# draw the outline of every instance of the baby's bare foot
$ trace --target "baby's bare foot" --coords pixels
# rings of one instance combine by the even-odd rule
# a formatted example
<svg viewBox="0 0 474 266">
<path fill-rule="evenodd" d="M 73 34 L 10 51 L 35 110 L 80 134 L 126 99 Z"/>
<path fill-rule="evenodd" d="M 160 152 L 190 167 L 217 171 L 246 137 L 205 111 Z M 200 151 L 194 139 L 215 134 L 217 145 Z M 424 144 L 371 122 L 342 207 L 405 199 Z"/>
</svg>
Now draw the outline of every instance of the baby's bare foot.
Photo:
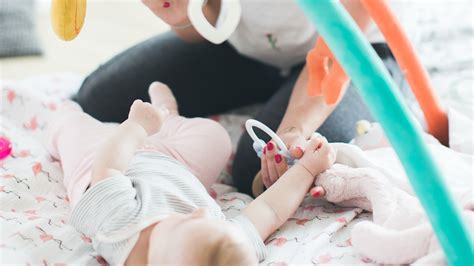
<svg viewBox="0 0 474 266">
<path fill-rule="evenodd" d="M 140 125 L 142 127 L 143 127 L 149 136 L 158 133 L 161 127 L 163 122 L 168 114 L 168 110 L 164 107 L 159 108 L 150 104 L 151 103 L 145 103 L 140 100 L 136 100 L 132 105 L 129 112 L 128 121 L 130 121 Z"/>
<path fill-rule="evenodd" d="M 177 115 L 178 113 L 178 108 L 176 100 L 173 94 L 167 85 L 164 84 L 159 82 L 153 82 L 150 86 L 148 91 L 151 101 L 151 102 L 154 106 L 167 108 L 169 110 L 170 114 L 174 114 Z"/>
</svg>

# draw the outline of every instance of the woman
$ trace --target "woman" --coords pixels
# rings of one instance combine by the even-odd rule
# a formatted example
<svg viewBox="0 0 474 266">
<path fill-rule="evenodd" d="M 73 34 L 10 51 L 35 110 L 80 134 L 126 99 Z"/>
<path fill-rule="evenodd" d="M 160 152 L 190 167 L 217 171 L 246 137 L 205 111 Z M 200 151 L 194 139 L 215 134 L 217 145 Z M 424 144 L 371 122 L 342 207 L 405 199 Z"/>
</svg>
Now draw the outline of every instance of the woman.
<svg viewBox="0 0 474 266">
<path fill-rule="evenodd" d="M 177 99 L 181 115 L 186 117 L 205 116 L 228 111 L 238 107 L 256 103 L 265 103 L 255 118 L 275 130 L 289 148 L 294 157 L 302 157 L 306 141 L 316 130 L 327 137 L 330 142 L 346 142 L 352 139 L 356 120 L 365 119 L 371 120 L 371 114 L 351 84 L 337 107 L 325 105 L 322 97 L 307 97 L 306 90 L 308 77 L 305 65 L 305 54 L 313 47 L 318 32 L 300 9 L 295 1 L 281 0 L 241 0 L 242 14 L 239 25 L 228 41 L 220 45 L 214 45 L 204 40 L 191 25 L 187 16 L 187 0 L 141 0 L 154 14 L 170 25 L 173 31 L 156 36 L 127 50 L 100 67 L 85 80 L 76 98 L 85 111 L 99 120 L 121 122 L 126 118 L 128 108 L 135 99 L 148 100 L 147 87 L 155 80 L 169 85 Z M 234 185 L 242 192 L 251 194 L 251 187 L 254 176 L 261 168 L 263 183 L 268 187 L 278 179 L 282 172 L 277 170 L 282 158 L 273 152 L 260 161 L 253 152 L 251 140 L 245 133 L 240 140 L 233 167 Z M 380 34 L 376 32 L 367 36 L 395 79 L 403 84 L 403 78 L 386 44 L 378 43 Z M 369 18 L 359 1 L 345 0 L 343 4 L 362 29 L 367 31 L 370 26 Z M 214 25 L 219 23 L 220 0 L 208 0 L 202 8 L 206 18 Z M 272 143 L 266 149 L 274 149 Z"/>
</svg>

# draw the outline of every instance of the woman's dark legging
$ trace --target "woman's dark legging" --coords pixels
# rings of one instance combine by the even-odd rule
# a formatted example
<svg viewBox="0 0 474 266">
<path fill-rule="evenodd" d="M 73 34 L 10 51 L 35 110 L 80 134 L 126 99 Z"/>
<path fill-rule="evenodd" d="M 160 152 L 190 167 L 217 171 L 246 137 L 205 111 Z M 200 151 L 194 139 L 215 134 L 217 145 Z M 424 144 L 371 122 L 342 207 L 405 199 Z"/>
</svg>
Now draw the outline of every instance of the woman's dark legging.
<svg viewBox="0 0 474 266">
<path fill-rule="evenodd" d="M 258 103 L 265 103 L 255 118 L 275 130 L 278 126 L 284 114 L 295 82 L 304 64 L 293 67 L 288 75 L 283 75 L 279 69 L 241 55 L 228 44 L 214 45 L 208 42 L 198 43 L 188 43 L 181 40 L 172 32 L 154 37 L 135 46 L 114 57 L 87 77 L 75 98 L 85 112 L 102 121 L 120 122 L 126 119 L 130 105 L 136 99 L 149 100 L 147 93 L 148 86 L 154 81 L 163 82 L 171 88 L 178 102 L 180 114 L 187 117 L 202 117 L 224 112 L 247 105 Z M 336 109 L 318 130 L 322 134 L 331 142 L 346 142 L 354 137 L 354 123 L 361 119 L 372 119 L 370 113 L 352 84 Z M 252 140 L 244 133 L 240 140 L 234 162 L 232 174 L 234 185 L 243 193 L 251 194 L 251 185 L 254 177 L 260 167 L 260 161 L 256 156 L 252 148 Z M 374 47 L 399 85 L 404 83 L 401 73 L 386 44 L 374 44 Z"/>
</svg>

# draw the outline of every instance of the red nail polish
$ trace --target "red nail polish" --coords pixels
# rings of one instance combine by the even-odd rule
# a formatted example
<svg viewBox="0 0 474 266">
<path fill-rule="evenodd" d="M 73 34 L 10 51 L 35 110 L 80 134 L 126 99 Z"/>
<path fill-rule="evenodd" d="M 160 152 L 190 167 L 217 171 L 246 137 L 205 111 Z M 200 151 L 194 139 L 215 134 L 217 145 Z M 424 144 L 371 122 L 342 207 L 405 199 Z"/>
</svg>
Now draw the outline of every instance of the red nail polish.
<svg viewBox="0 0 474 266">
<path fill-rule="evenodd" d="M 271 142 L 270 141 L 267 145 L 267 147 L 269 151 L 273 150 L 274 146 L 275 145 Z"/>
<path fill-rule="evenodd" d="M 304 154 L 304 152 L 302 148 L 298 146 L 296 148 L 298 151 L 299 152 L 302 154 Z"/>
<path fill-rule="evenodd" d="M 276 163 L 280 163 L 282 160 L 282 156 L 280 154 L 276 154 L 274 158 Z"/>
<path fill-rule="evenodd" d="M 165 8 L 169 8 L 171 4 L 169 3 L 171 2 L 167 2 L 167 1 L 163 3 L 163 7 Z"/>
<path fill-rule="evenodd" d="M 263 154 L 266 154 L 266 147 L 264 147 L 263 152 Z"/>
<path fill-rule="evenodd" d="M 320 196 L 321 194 L 320 190 L 316 190 L 318 191 L 313 191 L 311 195 L 312 197 L 316 198 Z"/>
</svg>

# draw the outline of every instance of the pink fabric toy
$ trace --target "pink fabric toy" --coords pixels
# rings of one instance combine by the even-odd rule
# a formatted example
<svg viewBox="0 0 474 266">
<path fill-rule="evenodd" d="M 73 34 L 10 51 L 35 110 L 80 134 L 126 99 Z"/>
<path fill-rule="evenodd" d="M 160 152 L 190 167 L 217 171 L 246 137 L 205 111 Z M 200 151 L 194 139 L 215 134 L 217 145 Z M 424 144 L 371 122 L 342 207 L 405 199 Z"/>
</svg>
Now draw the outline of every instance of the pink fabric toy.
<svg viewBox="0 0 474 266">
<path fill-rule="evenodd" d="M 379 263 L 400 264 L 410 263 L 431 264 L 445 264 L 443 253 L 420 204 L 417 198 L 391 184 L 385 175 L 372 168 L 354 168 L 340 164 L 335 164 L 332 168 L 319 175 L 316 181 L 316 186 L 322 186 L 325 192 L 324 197 L 329 201 L 344 206 L 350 206 L 362 208 L 373 213 L 373 222 L 363 221 L 355 225 L 352 231 L 352 244 L 357 252 Z M 472 229 L 474 216 L 472 200 L 468 194 L 458 195 L 464 207 L 463 216 Z"/>
<path fill-rule="evenodd" d="M 5 137 L 0 136 L 0 160 L 2 160 L 10 155 L 12 150 L 12 146 L 10 141 Z"/>
</svg>

